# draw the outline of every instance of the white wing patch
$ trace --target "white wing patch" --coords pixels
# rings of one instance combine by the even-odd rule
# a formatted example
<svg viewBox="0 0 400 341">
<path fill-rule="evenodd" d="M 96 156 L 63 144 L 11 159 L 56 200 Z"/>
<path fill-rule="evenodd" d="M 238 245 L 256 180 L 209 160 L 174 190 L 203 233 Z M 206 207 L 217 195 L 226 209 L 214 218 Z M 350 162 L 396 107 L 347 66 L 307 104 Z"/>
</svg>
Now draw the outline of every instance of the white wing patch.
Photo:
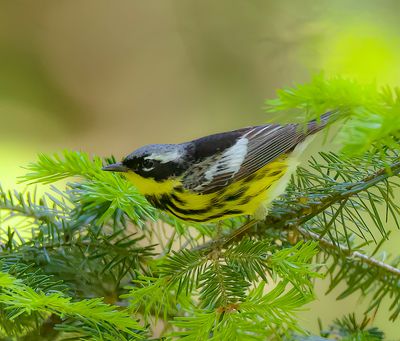
<svg viewBox="0 0 400 341">
<path fill-rule="evenodd" d="M 241 137 L 235 144 L 229 148 L 224 152 L 219 160 L 208 169 L 205 173 L 205 178 L 210 182 L 219 175 L 228 174 L 232 177 L 238 172 L 247 154 L 248 138 Z"/>
<path fill-rule="evenodd" d="M 180 156 L 180 154 L 178 150 L 173 150 L 175 151 L 165 152 L 161 154 L 154 153 L 144 158 L 147 159 L 159 161 L 162 163 L 165 163 L 173 161 L 179 158 Z"/>
</svg>

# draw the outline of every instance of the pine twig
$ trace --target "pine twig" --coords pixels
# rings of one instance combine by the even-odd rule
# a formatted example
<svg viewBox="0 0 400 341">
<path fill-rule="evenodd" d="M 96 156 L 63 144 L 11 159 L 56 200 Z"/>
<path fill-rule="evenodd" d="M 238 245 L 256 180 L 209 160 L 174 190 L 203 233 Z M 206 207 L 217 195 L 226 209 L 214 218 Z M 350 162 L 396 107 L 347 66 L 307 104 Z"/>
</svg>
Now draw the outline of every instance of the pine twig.
<svg viewBox="0 0 400 341">
<path fill-rule="evenodd" d="M 353 251 L 349 248 L 341 244 L 337 243 L 333 243 L 326 238 L 322 238 L 316 233 L 312 232 L 298 226 L 297 230 L 302 234 L 305 239 L 311 240 L 318 241 L 320 245 L 327 249 L 329 249 L 337 251 L 341 254 L 347 256 L 345 257 L 356 259 L 361 262 L 381 269 L 386 272 L 389 272 L 399 277 L 400 277 L 400 269 L 397 268 L 371 257 L 357 251 Z"/>
<path fill-rule="evenodd" d="M 239 236 L 243 235 L 251 228 L 255 225 L 257 224 L 257 220 L 252 219 L 237 229 L 236 229 L 229 234 L 223 237 L 215 239 L 216 240 L 210 240 L 207 242 L 193 248 L 192 251 L 201 251 L 209 248 L 214 249 L 222 247 L 222 246 L 230 244 L 232 241 L 236 240 Z"/>
</svg>

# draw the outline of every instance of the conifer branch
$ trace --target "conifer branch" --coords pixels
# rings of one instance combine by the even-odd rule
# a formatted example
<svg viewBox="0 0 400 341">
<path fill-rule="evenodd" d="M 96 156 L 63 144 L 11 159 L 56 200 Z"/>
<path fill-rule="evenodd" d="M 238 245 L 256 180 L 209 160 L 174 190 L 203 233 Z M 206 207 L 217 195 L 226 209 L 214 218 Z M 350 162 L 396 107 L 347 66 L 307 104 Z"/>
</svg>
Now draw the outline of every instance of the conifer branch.
<svg viewBox="0 0 400 341">
<path fill-rule="evenodd" d="M 304 237 L 309 240 L 312 240 L 318 242 L 321 248 L 326 249 L 332 250 L 340 255 L 342 255 L 350 259 L 353 259 L 358 261 L 380 269 L 380 270 L 391 274 L 396 276 L 400 278 L 400 269 L 378 260 L 374 258 L 364 254 L 358 251 L 354 251 L 347 247 L 339 243 L 334 243 L 329 240 L 325 238 L 321 238 L 318 234 L 300 227 L 297 227 L 297 229 L 301 234 Z"/>
<path fill-rule="evenodd" d="M 59 282 L 52 282 L 48 276 L 35 273 L 27 273 L 28 267 L 13 267 L 7 269 L 16 273 L 20 278 L 18 279 L 6 272 L 0 271 L 0 306 L 2 314 L 1 318 L 6 318 L 15 324 L 8 326 L 7 334 L 17 336 L 20 329 L 19 327 L 30 315 L 36 318 L 36 323 L 53 314 L 60 317 L 59 324 L 60 329 L 70 330 L 74 329 L 74 324 L 67 325 L 73 321 L 77 321 L 88 328 L 83 328 L 81 335 L 98 339 L 118 339 L 125 340 L 129 337 L 139 338 L 143 328 L 131 317 L 127 311 L 104 303 L 101 298 L 87 299 L 74 302 L 62 292 L 56 289 L 61 286 Z"/>
</svg>

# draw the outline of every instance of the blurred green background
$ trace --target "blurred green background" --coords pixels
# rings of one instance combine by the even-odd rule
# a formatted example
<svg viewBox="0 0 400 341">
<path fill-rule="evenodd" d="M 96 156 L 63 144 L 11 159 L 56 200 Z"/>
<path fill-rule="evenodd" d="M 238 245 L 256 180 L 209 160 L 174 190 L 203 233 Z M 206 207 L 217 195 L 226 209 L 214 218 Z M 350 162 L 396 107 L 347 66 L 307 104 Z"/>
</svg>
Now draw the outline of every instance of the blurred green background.
<svg viewBox="0 0 400 341">
<path fill-rule="evenodd" d="M 15 186 L 17 175 L 24 173 L 20 166 L 35 159 L 37 153 L 74 149 L 105 156 L 113 154 L 118 158 L 147 143 L 174 143 L 216 132 L 262 123 L 268 119 L 262 108 L 264 99 L 274 97 L 275 89 L 307 81 L 311 74 L 324 70 L 328 74 L 341 74 L 380 84 L 398 85 L 400 77 L 400 0 L 331 1 L 319 0 L 181 1 L 88 0 L 84 1 L 50 0 L 0 0 L 0 112 L 1 120 L 0 149 L 0 180 L 4 187 Z M 354 298 L 336 302 L 334 293 L 324 298 L 324 284 L 320 284 L 319 299 L 302 316 L 303 326 L 316 330 L 318 315 L 325 323 L 355 309 L 361 313 L 366 307 Z M 382 309 L 374 323 L 388 332 L 388 339 L 400 340 L 400 323 L 389 323 L 386 311 Z M 393 251 L 398 252 L 399 239 L 393 244 Z"/>
</svg>

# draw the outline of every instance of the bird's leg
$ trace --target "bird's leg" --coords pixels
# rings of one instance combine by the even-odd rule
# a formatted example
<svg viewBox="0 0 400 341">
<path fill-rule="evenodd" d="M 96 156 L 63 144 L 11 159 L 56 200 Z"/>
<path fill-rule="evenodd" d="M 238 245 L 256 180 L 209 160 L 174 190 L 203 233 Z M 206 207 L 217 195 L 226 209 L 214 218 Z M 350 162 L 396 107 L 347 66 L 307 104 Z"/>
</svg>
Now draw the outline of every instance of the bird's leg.
<svg viewBox="0 0 400 341">
<path fill-rule="evenodd" d="M 225 241 L 224 244 L 226 244 L 228 243 L 252 227 L 256 224 L 257 224 L 258 220 L 254 219 L 252 219 L 249 217 L 248 221 L 239 228 L 231 233 Z"/>
<path fill-rule="evenodd" d="M 258 223 L 258 220 L 254 219 L 249 219 L 246 223 L 226 236 L 222 236 L 218 238 L 209 241 L 203 244 L 193 248 L 192 250 L 197 251 L 208 249 L 219 249 L 225 245 L 229 244 L 231 241 L 235 239 L 246 231 L 253 226 Z M 219 228 L 221 228 L 221 224 L 218 224 Z"/>
<path fill-rule="evenodd" d="M 220 219 L 217 223 L 217 229 L 216 238 L 218 239 L 222 237 L 222 222 Z"/>
</svg>

